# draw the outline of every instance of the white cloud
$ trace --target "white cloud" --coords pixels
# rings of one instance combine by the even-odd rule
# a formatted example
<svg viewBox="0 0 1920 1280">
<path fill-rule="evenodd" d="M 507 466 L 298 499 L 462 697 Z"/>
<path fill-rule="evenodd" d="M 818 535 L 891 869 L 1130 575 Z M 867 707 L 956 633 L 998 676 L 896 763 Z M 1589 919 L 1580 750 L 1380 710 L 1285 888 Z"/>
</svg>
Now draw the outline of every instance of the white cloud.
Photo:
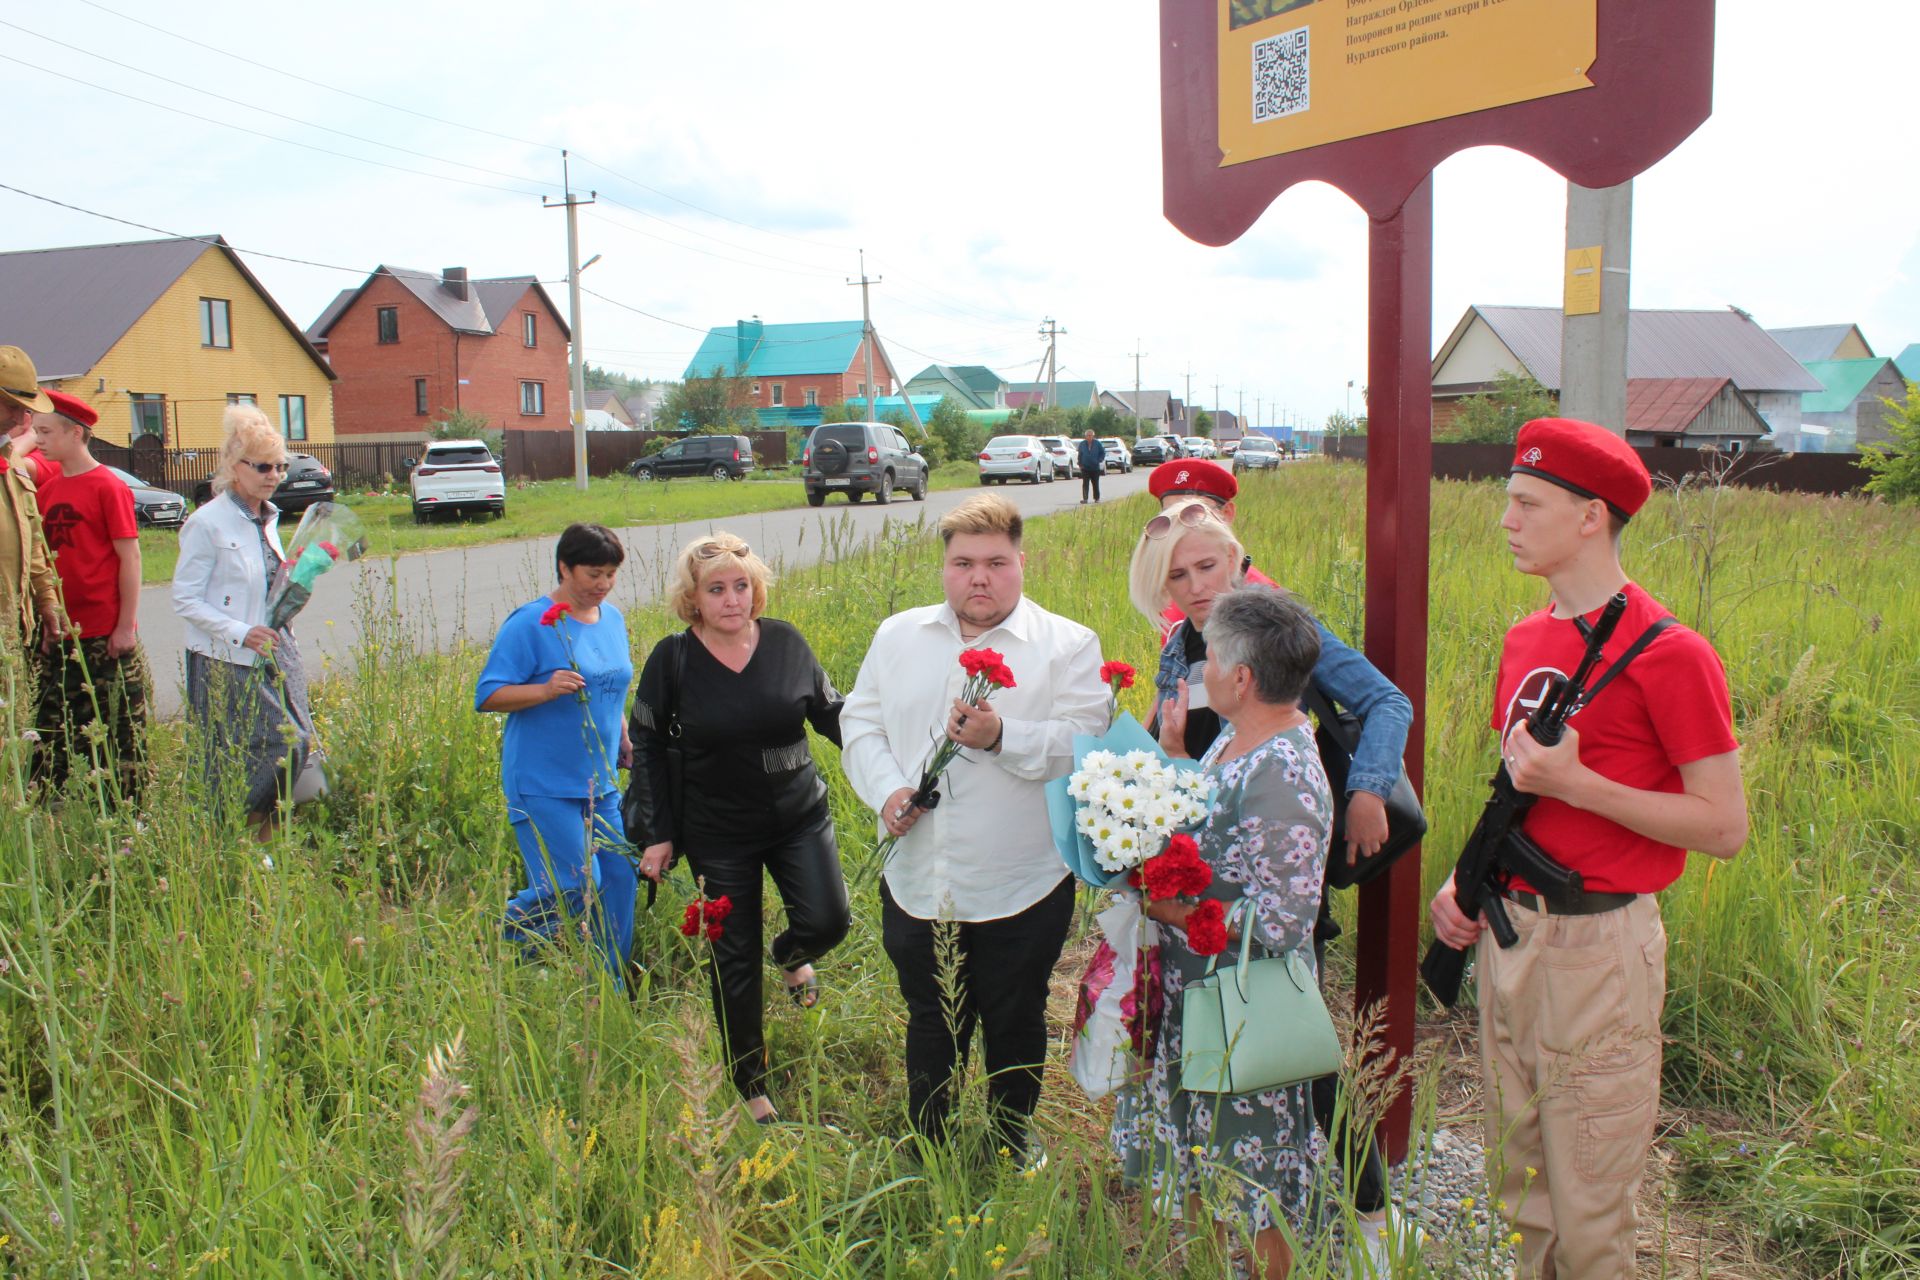
<svg viewBox="0 0 1920 1280">
<path fill-rule="evenodd" d="M 525 142 L 435 123 L 247 66 L 84 4 L 45 0 L 8 7 L 18 26 L 262 107 L 454 161 L 558 183 L 557 143 L 723 218 L 708 216 L 590 165 L 575 166 L 575 183 L 610 197 L 582 219 L 583 251 L 605 255 L 585 282 L 598 292 L 698 328 L 757 313 L 769 321 L 857 317 L 857 248 L 867 250 L 876 320 L 909 373 L 923 353 L 1032 377 L 1043 315 L 1065 326 L 1060 358 L 1073 375 L 1130 387 L 1137 341 L 1147 382 L 1212 399 L 1212 386 L 1316 417 L 1344 404 L 1345 380 L 1366 378 L 1366 219 L 1341 194 L 1315 184 L 1288 191 L 1235 247 L 1216 251 L 1189 243 L 1160 216 L 1157 19 L 1151 4 L 1098 9 L 989 0 L 961 8 L 853 0 L 828 7 L 641 3 L 380 5 L 344 0 L 323 17 L 225 0 L 166 11 L 102 0 L 172 31 L 345 89 Z M 1860 3 L 1835 16 L 1778 0 L 1720 6 L 1714 118 L 1636 185 L 1634 299 L 1641 306 L 1743 306 L 1769 326 L 1857 320 L 1883 353 L 1920 339 L 1920 183 L 1900 148 L 1916 19 L 1899 0 Z M 260 139 L 6 63 L 23 158 L 4 180 L 76 204 L 186 233 L 219 231 L 237 245 L 367 269 L 379 262 L 558 278 L 564 273 L 564 219 L 527 196 L 459 186 Z M 1450 159 L 1436 176 L 1435 330 L 1443 335 L 1469 302 L 1555 302 L 1563 247 L 1564 184 L 1535 160 L 1483 149 Z M 0 31 L 0 52 L 107 87 L 315 146 L 511 188 L 526 184 L 369 146 L 219 102 L 12 31 Z M 699 335 L 589 299 L 585 327 L 589 357 L 652 375 L 678 376 Z M 0 192 L 6 248 L 141 238 L 140 232 Z M 308 321 L 354 274 L 254 258 L 252 264 L 296 319 Z"/>
</svg>

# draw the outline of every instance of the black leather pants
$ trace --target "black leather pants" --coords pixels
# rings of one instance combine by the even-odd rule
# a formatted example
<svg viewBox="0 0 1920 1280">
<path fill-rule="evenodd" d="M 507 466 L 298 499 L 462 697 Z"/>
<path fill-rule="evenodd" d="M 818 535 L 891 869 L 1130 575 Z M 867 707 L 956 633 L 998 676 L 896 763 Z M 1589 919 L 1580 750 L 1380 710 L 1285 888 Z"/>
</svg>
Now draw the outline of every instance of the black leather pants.
<svg viewBox="0 0 1920 1280">
<path fill-rule="evenodd" d="M 785 907 L 788 927 L 770 945 L 773 962 L 784 970 L 819 960 L 845 937 L 850 923 L 849 903 L 830 814 L 822 802 L 815 819 L 769 845 L 742 848 L 712 845 L 686 851 L 687 860 L 709 899 L 727 895 L 734 903 L 720 939 L 711 944 L 710 974 L 713 1000 L 733 1081 L 743 1097 L 764 1096 L 768 1057 L 764 1036 L 763 884 L 770 875 Z"/>
</svg>

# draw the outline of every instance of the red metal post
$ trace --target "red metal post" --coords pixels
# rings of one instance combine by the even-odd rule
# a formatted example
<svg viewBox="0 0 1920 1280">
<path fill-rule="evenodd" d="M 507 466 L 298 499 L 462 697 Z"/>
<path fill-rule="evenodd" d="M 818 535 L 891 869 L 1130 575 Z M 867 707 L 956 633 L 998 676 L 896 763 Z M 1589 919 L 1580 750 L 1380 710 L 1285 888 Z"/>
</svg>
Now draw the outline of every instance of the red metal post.
<svg viewBox="0 0 1920 1280">
<path fill-rule="evenodd" d="M 1406 750 L 1406 766 L 1416 789 L 1423 789 L 1427 648 L 1431 459 L 1432 174 L 1427 175 L 1389 218 L 1370 218 L 1365 639 L 1366 656 L 1413 701 L 1414 719 Z M 1413 1050 L 1422 893 L 1421 858 L 1417 850 L 1359 893 L 1356 1002 L 1361 1009 L 1385 1000 L 1385 1045 L 1404 1063 Z M 1411 1095 L 1403 1090 L 1387 1112 L 1379 1133 L 1391 1163 L 1405 1158 L 1411 1119 Z"/>
</svg>

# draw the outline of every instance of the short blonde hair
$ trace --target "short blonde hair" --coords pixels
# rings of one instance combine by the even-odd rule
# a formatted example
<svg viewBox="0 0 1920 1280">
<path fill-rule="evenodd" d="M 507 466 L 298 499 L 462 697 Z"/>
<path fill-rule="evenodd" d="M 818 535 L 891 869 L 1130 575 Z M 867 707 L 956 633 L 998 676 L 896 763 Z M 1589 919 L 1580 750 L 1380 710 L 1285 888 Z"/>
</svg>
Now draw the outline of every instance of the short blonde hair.
<svg viewBox="0 0 1920 1280">
<path fill-rule="evenodd" d="M 702 581 L 714 573 L 730 569 L 742 570 L 750 581 L 752 592 L 751 616 L 756 619 L 764 613 L 773 576 L 770 569 L 751 549 L 746 541 L 730 533 L 721 531 L 694 539 L 683 548 L 677 557 L 667 595 L 668 605 L 680 620 L 690 625 L 699 621 L 698 595 Z"/>
<path fill-rule="evenodd" d="M 231 486 L 235 469 L 250 453 L 265 452 L 273 456 L 255 460 L 270 461 L 284 458 L 287 452 L 285 439 L 255 404 L 237 403 L 226 406 L 222 421 L 224 437 L 219 463 L 211 482 L 214 492 L 223 492 Z"/>
<path fill-rule="evenodd" d="M 1134 607 L 1156 625 L 1171 599 L 1167 584 L 1174 552 L 1187 539 L 1197 537 L 1212 539 L 1226 552 L 1233 563 L 1236 582 L 1244 550 L 1231 527 L 1220 518 L 1216 506 L 1202 499 L 1190 499 L 1169 507 L 1156 517 L 1170 520 L 1170 530 L 1164 537 L 1149 537 L 1143 529 L 1132 556 L 1129 573 L 1129 591 Z M 1191 509 L 1198 509 L 1201 515 L 1191 524 L 1184 524 L 1181 515 Z"/>
<path fill-rule="evenodd" d="M 949 544 L 954 536 L 964 534 L 1005 534 L 1017 547 L 1022 542 L 1023 518 L 1017 506 L 1004 496 L 996 494 L 978 494 L 960 503 L 942 516 L 938 524 L 938 531 L 944 543 Z"/>
</svg>

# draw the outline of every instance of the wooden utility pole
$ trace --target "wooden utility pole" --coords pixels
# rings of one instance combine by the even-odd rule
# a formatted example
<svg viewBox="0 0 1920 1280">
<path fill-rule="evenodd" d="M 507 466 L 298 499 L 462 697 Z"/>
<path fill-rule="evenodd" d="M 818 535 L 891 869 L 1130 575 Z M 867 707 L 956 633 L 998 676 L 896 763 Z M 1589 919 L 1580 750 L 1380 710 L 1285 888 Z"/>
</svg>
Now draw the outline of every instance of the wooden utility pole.
<svg viewBox="0 0 1920 1280">
<path fill-rule="evenodd" d="M 1057 405 L 1057 337 L 1067 331 L 1058 327 L 1052 317 L 1043 318 L 1040 335 L 1047 343 L 1047 353 L 1044 363 L 1046 371 L 1046 387 L 1043 408 L 1051 408 Z"/>
<path fill-rule="evenodd" d="M 563 150 L 563 202 L 552 202 L 543 196 L 543 208 L 565 207 L 567 223 L 570 347 L 570 416 L 574 441 L 576 490 L 584 492 L 588 489 L 588 477 L 584 395 L 584 358 L 581 313 L 580 271 L 577 207 L 595 202 L 597 192 L 591 191 L 587 200 L 578 200 L 571 195 L 567 151 Z"/>
</svg>

